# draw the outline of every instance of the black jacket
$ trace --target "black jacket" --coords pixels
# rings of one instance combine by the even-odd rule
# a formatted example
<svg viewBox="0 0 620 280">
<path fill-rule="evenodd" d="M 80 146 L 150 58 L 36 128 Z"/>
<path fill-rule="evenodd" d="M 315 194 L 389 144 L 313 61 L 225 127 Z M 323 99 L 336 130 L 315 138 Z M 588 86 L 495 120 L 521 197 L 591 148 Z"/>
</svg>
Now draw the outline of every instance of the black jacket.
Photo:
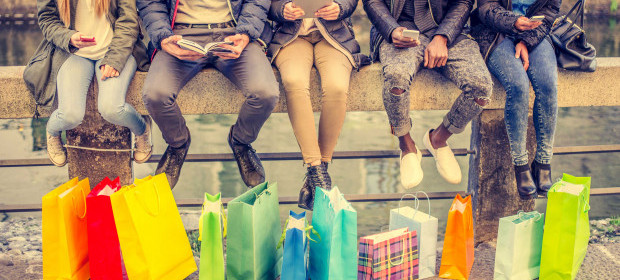
<svg viewBox="0 0 620 280">
<path fill-rule="evenodd" d="M 479 0 L 477 9 L 472 14 L 472 35 L 478 43 L 482 54 L 485 60 L 495 47 L 507 36 L 514 37 L 516 42 L 523 42 L 527 47 L 529 51 L 535 48 L 547 35 L 555 20 L 560 8 L 561 0 L 538 0 L 531 5 L 527 11 L 526 17 L 540 15 L 544 16 L 543 23 L 535 29 L 522 32 L 517 30 L 514 25 L 517 20 L 520 16 L 512 12 L 512 0 Z"/>
<path fill-rule="evenodd" d="M 373 25 L 370 36 L 370 50 L 374 60 L 378 60 L 378 53 L 381 42 L 385 39 L 391 42 L 391 34 L 393 30 L 400 26 L 397 21 L 401 14 L 406 1 L 421 1 L 426 2 L 430 5 L 434 23 L 437 27 L 428 32 L 422 31 L 425 35 L 431 37 L 435 35 L 445 35 L 448 39 L 448 45 L 451 46 L 463 38 L 461 34 L 470 14 L 474 0 L 363 0 L 364 8 L 369 18 Z"/>
<path fill-rule="evenodd" d="M 340 7 L 340 14 L 336 20 L 330 21 L 319 18 L 318 20 L 321 25 L 319 28 L 324 28 L 332 39 L 342 47 L 348 54 L 355 69 L 371 63 L 368 57 L 360 53 L 360 46 L 356 40 L 350 17 L 357 7 L 357 0 L 334 0 Z M 292 21 L 285 19 L 283 13 L 285 5 L 292 0 L 272 0 L 271 7 L 269 13 L 269 19 L 275 22 L 274 34 L 268 48 L 268 55 L 273 61 L 280 49 L 295 39 L 300 29 L 302 23 L 302 19 Z"/>
</svg>

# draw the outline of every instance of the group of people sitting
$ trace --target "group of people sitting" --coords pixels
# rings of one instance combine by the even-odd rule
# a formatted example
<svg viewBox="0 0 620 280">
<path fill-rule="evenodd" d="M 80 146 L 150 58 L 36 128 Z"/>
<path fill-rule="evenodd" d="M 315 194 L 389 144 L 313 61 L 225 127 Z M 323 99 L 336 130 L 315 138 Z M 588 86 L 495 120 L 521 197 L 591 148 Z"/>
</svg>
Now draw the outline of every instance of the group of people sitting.
<svg viewBox="0 0 620 280">
<path fill-rule="evenodd" d="M 400 142 L 400 179 L 404 188 L 412 188 L 422 182 L 421 153 L 411 134 L 412 122 L 410 115 L 411 84 L 416 73 L 423 68 L 436 70 L 455 83 L 462 91 L 440 124 L 423 135 L 422 142 L 434 157 L 439 174 L 450 184 L 461 183 L 461 170 L 447 141 L 453 134 L 462 133 L 467 124 L 481 112 L 490 99 L 493 87 L 492 73 L 506 90 L 505 121 L 519 194 L 523 200 L 544 195 L 551 186 L 551 157 L 557 110 L 557 69 L 554 51 L 548 37 L 548 32 L 559 11 L 561 0 L 438 0 L 361 0 L 372 25 L 369 56 L 362 54 L 352 27 L 351 17 L 358 4 L 358 0 L 335 0 L 314 12 L 304 10 L 289 0 L 38 0 L 38 20 L 46 43 L 54 47 L 52 73 L 39 73 L 51 77 L 41 94 L 56 97 L 58 106 L 47 123 L 47 151 L 52 162 L 58 166 L 66 165 L 66 152 L 61 139 L 62 131 L 73 129 L 80 124 L 85 113 L 86 95 L 94 75 L 99 88 L 98 109 L 104 119 L 114 124 L 128 127 L 135 136 L 134 160 L 139 163 L 147 161 L 152 154 L 151 133 L 153 119 L 158 126 L 168 146 L 157 167 L 155 174 L 165 172 L 172 187 L 176 184 L 191 143 L 190 133 L 176 99 L 183 86 L 205 67 L 214 67 L 242 90 L 245 100 L 227 138 L 245 185 L 252 187 L 265 181 L 265 171 L 252 145 L 277 102 L 281 92 L 271 65 L 278 67 L 284 88 L 289 117 L 307 168 L 306 179 L 300 191 L 299 206 L 311 211 L 316 187 L 330 189 L 332 184 L 328 169 L 345 117 L 351 72 L 376 60 L 382 64 L 384 82 L 382 95 L 392 133 Z M 124 98 L 136 70 L 148 71 L 143 89 L 143 101 L 151 116 L 141 116 Z M 530 167 L 526 145 L 530 82 L 535 92 L 533 115 L 537 144 L 535 157 Z M 310 96 L 310 77 L 313 65 L 319 71 L 321 84 L 321 114 L 317 134 Z M 202 45 L 223 41 L 233 43 L 220 45 L 218 51 L 206 55 L 181 47 L 178 43 L 182 38 Z M 150 41 L 148 49 L 143 45 L 140 23 L 147 30 Z M 471 29 L 466 25 L 471 18 Z"/>
</svg>

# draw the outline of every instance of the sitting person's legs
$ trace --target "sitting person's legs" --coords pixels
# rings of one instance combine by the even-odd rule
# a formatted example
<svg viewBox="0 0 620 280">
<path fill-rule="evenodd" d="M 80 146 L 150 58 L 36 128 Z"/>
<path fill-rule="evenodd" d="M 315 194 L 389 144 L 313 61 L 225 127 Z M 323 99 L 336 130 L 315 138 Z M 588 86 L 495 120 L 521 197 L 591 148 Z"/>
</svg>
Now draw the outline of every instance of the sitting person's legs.
<svg viewBox="0 0 620 280">
<path fill-rule="evenodd" d="M 379 53 L 381 62 L 383 66 L 383 75 L 384 79 L 383 90 L 383 101 L 391 127 L 392 134 L 399 138 L 399 144 L 401 152 L 400 167 L 400 174 L 401 184 L 406 188 L 411 188 L 416 186 L 423 180 L 423 172 L 420 165 L 421 155 L 411 137 L 410 132 L 412 125 L 411 119 L 409 115 L 410 101 L 410 89 L 413 78 L 420 68 L 424 58 L 424 49 L 430 40 L 422 34 L 419 39 L 421 44 L 417 46 L 408 48 L 398 48 L 393 45 L 385 41 L 381 44 Z"/>
<path fill-rule="evenodd" d="M 96 62 L 76 55 L 71 55 L 60 68 L 56 80 L 58 100 L 58 108 L 51 114 L 46 127 L 47 133 L 47 147 L 48 155 L 53 164 L 57 166 L 64 166 L 66 163 L 66 152 L 61 139 L 61 135 L 62 131 L 73 129 L 81 123 L 84 117 L 86 104 L 87 93 L 93 77 Z"/>
<path fill-rule="evenodd" d="M 97 61 L 95 69 L 99 90 L 98 101 L 98 109 L 102 117 L 109 122 L 118 125 L 128 127 L 135 136 L 134 160 L 139 163 L 143 163 L 149 159 L 151 155 L 152 147 L 150 139 L 150 118 L 141 116 L 133 107 L 125 101 L 128 88 L 134 76 L 137 66 L 135 58 L 130 55 L 123 69 L 117 77 L 113 77 L 102 80 L 102 72 L 100 68 L 102 60 Z"/>
</svg>

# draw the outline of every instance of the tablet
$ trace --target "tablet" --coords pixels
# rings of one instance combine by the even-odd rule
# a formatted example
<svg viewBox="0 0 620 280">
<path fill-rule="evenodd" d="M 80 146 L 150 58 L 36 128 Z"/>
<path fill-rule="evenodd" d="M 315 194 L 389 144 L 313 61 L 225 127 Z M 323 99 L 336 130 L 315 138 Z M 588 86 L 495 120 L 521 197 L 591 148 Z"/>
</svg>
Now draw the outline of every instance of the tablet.
<svg viewBox="0 0 620 280">
<path fill-rule="evenodd" d="M 298 7 L 302 9 L 305 13 L 304 18 L 314 18 L 315 13 L 320 9 L 333 3 L 333 0 L 292 0 L 293 4 Z"/>
</svg>

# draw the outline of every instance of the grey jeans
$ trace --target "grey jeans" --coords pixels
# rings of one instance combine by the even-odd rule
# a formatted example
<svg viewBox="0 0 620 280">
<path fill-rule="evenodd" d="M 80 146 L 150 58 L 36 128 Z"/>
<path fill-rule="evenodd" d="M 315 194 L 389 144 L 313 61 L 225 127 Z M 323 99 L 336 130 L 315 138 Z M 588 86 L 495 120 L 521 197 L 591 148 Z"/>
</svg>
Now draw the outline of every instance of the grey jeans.
<svg viewBox="0 0 620 280">
<path fill-rule="evenodd" d="M 143 94 L 143 101 L 150 114 L 161 130 L 164 139 L 171 147 L 178 147 L 184 144 L 188 138 L 188 129 L 181 111 L 176 101 L 177 95 L 184 85 L 205 67 L 214 67 L 241 89 L 246 99 L 241 108 L 233 132 L 233 138 L 237 141 L 245 144 L 249 144 L 255 141 L 261 128 L 272 112 L 279 98 L 279 87 L 270 64 L 261 46 L 255 42 L 251 42 L 244 50 L 238 59 L 226 60 L 213 56 L 206 57 L 196 61 L 187 61 L 181 60 L 161 50 L 155 55 L 144 83 Z M 187 29 L 175 29 L 175 34 L 182 35 L 184 39 L 192 40 L 203 45 L 215 41 L 223 41 L 225 37 L 235 34 L 235 28 L 211 29 L 185 28 Z M 203 98 L 210 98 L 207 94 Z"/>
<path fill-rule="evenodd" d="M 462 90 L 462 94 L 456 99 L 443 121 L 444 126 L 452 133 L 461 133 L 467 124 L 482 111 L 482 106 L 476 103 L 475 99 L 488 100 L 492 92 L 492 81 L 491 76 L 481 55 L 477 43 L 470 39 L 464 39 L 449 48 L 447 64 L 437 70 L 452 81 Z M 410 100 L 410 89 L 414 76 L 423 65 L 425 48 L 430 42 L 429 38 L 424 35 L 420 35 L 421 44 L 411 48 L 397 48 L 392 44 L 385 41 L 381 44 L 379 54 L 383 69 L 384 82 L 383 97 L 384 104 L 392 129 L 392 133 L 398 137 L 406 135 L 412 129 L 412 122 L 409 116 Z M 405 91 L 401 94 L 391 93 L 394 88 Z"/>
</svg>

